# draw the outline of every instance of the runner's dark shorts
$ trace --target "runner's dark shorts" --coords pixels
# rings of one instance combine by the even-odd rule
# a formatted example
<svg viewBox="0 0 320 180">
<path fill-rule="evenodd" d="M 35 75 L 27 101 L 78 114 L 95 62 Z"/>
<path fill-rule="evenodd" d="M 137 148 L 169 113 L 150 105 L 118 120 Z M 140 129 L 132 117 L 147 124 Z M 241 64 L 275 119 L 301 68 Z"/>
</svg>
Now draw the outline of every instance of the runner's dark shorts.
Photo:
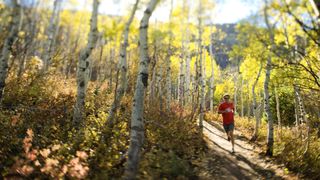
<svg viewBox="0 0 320 180">
<path fill-rule="evenodd" d="M 230 123 L 232 124 L 226 124 L 222 125 L 224 126 L 224 130 L 227 132 L 234 130 L 234 123 Z"/>
</svg>

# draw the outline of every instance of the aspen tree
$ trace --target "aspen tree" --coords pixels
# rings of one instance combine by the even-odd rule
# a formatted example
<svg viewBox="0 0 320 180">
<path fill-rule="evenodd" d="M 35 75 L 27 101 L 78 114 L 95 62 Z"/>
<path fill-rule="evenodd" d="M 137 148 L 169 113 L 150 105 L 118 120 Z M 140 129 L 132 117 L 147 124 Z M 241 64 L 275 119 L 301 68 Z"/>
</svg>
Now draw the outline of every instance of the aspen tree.
<svg viewBox="0 0 320 180">
<path fill-rule="evenodd" d="M 89 32 L 87 45 L 83 51 L 81 52 L 78 64 L 77 75 L 77 95 L 75 104 L 74 109 L 73 122 L 78 128 L 80 123 L 82 123 L 84 117 L 83 116 L 85 109 L 85 104 L 86 90 L 89 78 L 89 70 L 90 62 L 89 58 L 92 52 L 95 47 L 98 37 L 97 20 L 98 22 L 98 12 L 99 0 L 94 0 L 93 3 L 93 8 L 90 23 L 90 32 Z"/>
<path fill-rule="evenodd" d="M 270 52 L 267 58 L 266 71 L 266 72 L 264 84 L 264 96 L 265 112 L 268 124 L 267 141 L 267 148 L 266 155 L 271 156 L 273 155 L 274 134 L 273 120 L 271 111 L 270 107 L 269 92 L 269 85 L 271 70 L 272 69 L 271 64 L 271 55 Z M 267 26 L 269 35 L 269 39 L 271 44 L 271 49 L 273 49 L 274 43 L 274 38 L 273 27 L 271 26 L 269 21 L 267 12 L 268 0 L 264 0 L 265 4 L 264 11 L 264 16 L 265 22 Z"/>
<path fill-rule="evenodd" d="M 21 8 L 19 2 L 18 4 L 18 0 L 13 0 L 11 1 L 12 5 L 12 10 L 11 15 L 12 19 L 9 25 L 9 33 L 3 45 L 2 50 L 0 56 L 0 103 L 3 99 L 3 95 L 5 86 L 5 81 L 7 77 L 8 73 L 8 62 L 12 53 L 12 47 L 16 40 L 18 36 L 19 28 L 20 14 L 21 13 L 20 8 Z"/>
<path fill-rule="evenodd" d="M 210 86 L 209 92 L 210 104 L 210 111 L 213 111 L 213 107 L 214 93 L 214 62 L 213 45 L 213 39 L 214 41 L 213 36 L 214 38 L 213 34 L 212 25 L 210 28 L 210 43 L 209 50 L 211 62 L 211 69 Z"/>
<path fill-rule="evenodd" d="M 185 101 L 185 89 L 186 87 L 185 82 L 186 76 L 185 65 L 185 59 L 189 57 L 186 56 L 188 56 L 187 52 L 188 50 L 186 45 L 187 41 L 186 39 L 188 35 L 188 28 L 185 27 L 186 26 L 181 25 L 180 29 L 183 34 L 182 33 L 181 46 L 180 64 L 179 73 L 179 78 L 178 89 L 178 93 L 179 105 L 182 106 L 184 105 Z M 186 1 L 184 0 L 183 1 L 182 8 L 183 12 L 188 12 L 186 5 Z M 183 18 L 182 23 L 185 24 L 185 19 L 183 15 Z M 184 28 L 186 29 L 184 31 L 183 27 Z"/>
<path fill-rule="evenodd" d="M 116 91 L 115 97 L 113 103 L 109 112 L 109 115 L 107 121 L 110 125 L 114 123 L 113 122 L 114 116 L 116 112 L 127 87 L 127 52 L 129 33 L 129 29 L 132 22 L 140 0 L 136 0 L 136 1 L 131 12 L 129 19 L 126 24 L 125 27 L 123 34 L 123 41 L 120 48 L 120 55 L 118 67 L 118 73 L 120 70 L 120 84 Z"/>
<path fill-rule="evenodd" d="M 149 96 L 149 105 L 152 105 L 154 101 L 156 93 L 156 89 L 159 84 L 157 84 L 158 72 L 157 70 L 159 66 L 157 63 L 158 61 L 158 53 L 159 41 L 158 37 L 155 37 L 153 44 L 154 45 L 153 49 L 153 57 L 151 63 L 150 61 L 151 67 L 152 76 L 149 88 L 150 95 Z M 157 20 L 155 24 L 155 29 L 157 29 Z"/>
<path fill-rule="evenodd" d="M 253 106 L 253 112 L 255 119 L 256 123 L 255 121 L 255 127 L 253 135 L 254 136 L 250 139 L 253 141 L 255 141 L 257 139 L 260 126 L 260 114 L 257 106 L 257 102 L 256 97 L 255 88 L 257 84 L 261 74 L 263 66 L 261 62 L 260 65 L 260 67 L 256 78 L 252 86 L 252 90 Z"/>
<path fill-rule="evenodd" d="M 156 80 L 157 78 L 157 89 L 159 100 L 160 112 L 164 111 L 163 110 L 163 97 L 162 99 L 163 93 L 161 83 L 162 78 L 163 74 L 163 69 L 162 64 L 159 64 L 159 70 L 156 75 L 157 76 Z"/>
<path fill-rule="evenodd" d="M 138 171 L 138 167 L 140 159 L 140 153 L 144 140 L 144 132 L 145 132 L 143 119 L 144 103 L 144 96 L 148 81 L 148 73 L 149 75 L 148 67 L 149 63 L 148 46 L 148 30 L 149 20 L 158 2 L 158 0 L 151 0 L 148 5 L 147 9 L 144 12 L 144 14 L 140 23 L 140 30 L 139 34 L 140 38 L 139 40 L 140 46 L 139 48 L 140 52 L 140 60 L 138 74 L 136 82 L 136 87 L 134 95 L 133 106 L 132 111 L 131 124 L 130 143 L 128 153 L 128 159 L 124 175 L 124 179 L 135 179 Z"/>
<path fill-rule="evenodd" d="M 304 152 L 304 154 L 308 151 L 310 142 L 310 130 L 311 132 L 310 123 L 308 117 L 306 113 L 306 112 L 303 100 L 301 96 L 300 90 L 298 86 L 296 85 L 294 85 L 294 89 L 295 95 L 297 99 L 299 112 L 300 122 L 300 123 L 305 122 L 307 126 L 307 141 L 306 148 Z"/>
<path fill-rule="evenodd" d="M 172 94 L 171 96 L 172 90 L 171 73 L 171 61 L 172 49 L 171 45 L 173 37 L 172 28 L 172 18 L 173 4 L 173 0 L 171 0 L 171 5 L 169 19 L 169 39 L 168 50 L 166 58 L 166 62 L 167 66 L 166 69 L 166 110 L 169 111 L 170 109 L 171 100 Z"/>
<path fill-rule="evenodd" d="M 199 53 L 199 68 L 200 66 L 199 73 L 199 84 L 201 88 L 200 91 L 200 109 L 199 122 L 200 130 L 202 133 L 203 126 L 203 122 L 205 107 L 205 87 L 204 76 L 203 57 L 202 37 L 203 30 L 202 29 L 202 15 L 201 11 L 202 9 L 202 5 L 201 0 L 199 1 L 198 18 L 198 31 L 199 35 L 198 39 Z"/>
<path fill-rule="evenodd" d="M 179 77 L 178 92 L 178 97 L 180 106 L 183 106 L 184 102 L 184 81 L 185 77 L 184 70 L 184 53 L 185 49 L 184 42 L 181 44 L 183 44 L 182 47 L 182 51 L 180 59 Z"/>
<path fill-rule="evenodd" d="M 278 131 L 280 139 L 282 135 L 281 128 L 282 130 L 281 124 L 281 120 L 280 109 L 280 105 L 278 91 L 276 87 L 275 86 L 274 91 L 276 103 L 276 111 L 278 123 Z"/>
<path fill-rule="evenodd" d="M 189 28 L 186 28 L 186 38 L 185 49 L 187 49 L 186 55 L 185 70 L 185 81 L 184 96 L 187 104 L 188 103 L 190 102 L 190 72 L 191 54 L 189 49 L 190 41 L 190 32 Z M 189 11 L 190 7 L 187 0 L 184 0 L 183 2 L 183 6 L 184 8 L 187 12 L 187 25 L 189 25 L 190 18 Z"/>
<path fill-rule="evenodd" d="M 237 99 L 238 85 L 238 74 L 234 76 L 234 83 L 235 85 L 234 90 L 234 114 L 237 114 Z"/>
<path fill-rule="evenodd" d="M 80 43 L 79 44 L 80 40 L 83 26 L 84 25 L 80 23 L 78 26 L 76 35 L 76 39 L 75 39 L 73 48 L 71 49 L 77 49 Z M 72 51 L 70 51 L 69 56 L 71 56 L 71 60 L 69 66 L 67 68 L 65 76 L 66 76 L 66 79 L 68 79 L 70 75 L 72 67 L 73 67 L 74 61 L 76 58 L 75 53 Z M 82 9 L 85 9 L 87 6 L 87 0 L 84 0 L 84 3 Z M 80 18 L 80 22 L 82 22 L 84 18 L 82 15 Z"/>
<path fill-rule="evenodd" d="M 45 43 L 45 48 L 43 56 L 44 56 L 44 67 L 43 65 L 44 71 L 47 71 L 51 63 L 52 58 L 56 41 L 56 37 L 58 30 L 60 15 L 62 0 L 55 0 L 54 3 L 53 9 L 50 20 L 48 29 L 47 30 L 47 36 L 48 38 L 46 42 Z"/>
<path fill-rule="evenodd" d="M 243 88 L 244 90 L 243 84 L 244 82 L 243 75 L 241 75 L 241 81 L 240 94 L 241 108 L 241 117 L 244 117 L 244 107 L 243 92 Z"/>
<path fill-rule="evenodd" d="M 247 116 L 250 117 L 251 115 L 251 104 L 250 99 L 249 86 L 249 82 L 247 82 L 247 91 L 248 89 L 247 98 Z"/>
</svg>

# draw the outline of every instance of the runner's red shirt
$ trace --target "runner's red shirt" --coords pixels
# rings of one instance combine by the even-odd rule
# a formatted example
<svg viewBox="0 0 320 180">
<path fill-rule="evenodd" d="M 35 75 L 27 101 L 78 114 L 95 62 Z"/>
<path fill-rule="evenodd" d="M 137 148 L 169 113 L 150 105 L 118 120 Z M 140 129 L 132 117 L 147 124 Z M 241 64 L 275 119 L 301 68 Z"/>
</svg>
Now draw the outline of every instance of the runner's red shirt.
<svg viewBox="0 0 320 180">
<path fill-rule="evenodd" d="M 234 123 L 234 113 L 232 112 L 226 112 L 228 113 L 224 113 L 222 114 L 223 120 L 223 124 L 226 125 L 233 123 Z M 223 111 L 227 109 L 228 108 L 232 109 L 234 112 L 234 107 L 233 103 L 229 102 L 230 103 L 224 102 L 220 104 L 218 109 L 219 111 Z"/>
</svg>

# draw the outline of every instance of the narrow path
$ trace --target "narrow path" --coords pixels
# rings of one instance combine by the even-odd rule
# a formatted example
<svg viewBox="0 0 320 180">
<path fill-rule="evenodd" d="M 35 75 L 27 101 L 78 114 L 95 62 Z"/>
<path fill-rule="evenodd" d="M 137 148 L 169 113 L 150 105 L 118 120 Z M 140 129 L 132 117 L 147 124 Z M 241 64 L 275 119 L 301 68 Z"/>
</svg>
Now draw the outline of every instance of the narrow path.
<svg viewBox="0 0 320 180">
<path fill-rule="evenodd" d="M 235 153 L 231 153 L 231 143 L 226 139 L 226 135 L 221 125 L 216 123 L 212 123 L 204 122 L 204 135 L 210 149 L 205 159 L 201 163 L 200 167 L 201 171 L 200 175 L 200 179 L 226 179 L 230 180 L 235 179 L 242 179 L 246 180 L 255 179 L 298 179 L 298 177 L 291 175 L 286 174 L 283 166 L 280 166 L 273 163 L 268 158 L 259 156 L 257 152 L 255 152 L 255 147 L 246 142 L 247 141 L 244 137 L 239 134 L 241 133 L 235 130 Z"/>
</svg>

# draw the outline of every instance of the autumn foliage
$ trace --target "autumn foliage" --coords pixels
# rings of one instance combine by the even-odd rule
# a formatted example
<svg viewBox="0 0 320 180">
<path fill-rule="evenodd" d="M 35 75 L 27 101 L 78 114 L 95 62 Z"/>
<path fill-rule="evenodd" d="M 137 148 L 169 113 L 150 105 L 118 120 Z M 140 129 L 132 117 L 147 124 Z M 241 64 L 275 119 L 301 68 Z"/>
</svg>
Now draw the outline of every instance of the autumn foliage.
<svg viewBox="0 0 320 180">
<path fill-rule="evenodd" d="M 15 84 L 16 78 L 9 81 L 8 86 L 17 91 L 8 91 L 1 116 L 3 120 L 1 122 L 1 152 L 0 156 L 1 172 L 5 178 L 64 178 L 68 177 L 76 179 L 110 177 L 121 177 L 126 160 L 129 132 L 128 125 L 130 118 L 132 103 L 132 99 L 128 96 L 122 101 L 120 109 L 116 117 L 116 122 L 112 128 L 104 127 L 107 114 L 105 110 L 111 106 L 111 101 L 103 101 L 112 95 L 106 86 L 102 86 L 98 93 L 93 83 L 89 88 L 85 123 L 80 132 L 75 131 L 70 120 L 72 116 L 72 104 L 74 100 L 74 91 L 68 88 L 72 81 L 60 81 L 58 76 L 49 75 L 35 80 L 31 83 L 21 78 L 19 85 Z M 146 130 L 146 141 L 141 162 L 139 177 L 144 178 L 159 178 L 164 177 L 171 178 L 184 177 L 188 178 L 195 177 L 197 172 L 196 167 L 192 162 L 204 155 L 206 147 L 195 120 L 191 115 L 191 111 L 180 107 L 176 104 L 171 106 L 170 113 L 159 113 L 159 104 L 155 101 L 153 106 L 146 108 L 145 116 Z M 38 87 L 42 86 L 55 91 L 48 91 Z"/>
</svg>

